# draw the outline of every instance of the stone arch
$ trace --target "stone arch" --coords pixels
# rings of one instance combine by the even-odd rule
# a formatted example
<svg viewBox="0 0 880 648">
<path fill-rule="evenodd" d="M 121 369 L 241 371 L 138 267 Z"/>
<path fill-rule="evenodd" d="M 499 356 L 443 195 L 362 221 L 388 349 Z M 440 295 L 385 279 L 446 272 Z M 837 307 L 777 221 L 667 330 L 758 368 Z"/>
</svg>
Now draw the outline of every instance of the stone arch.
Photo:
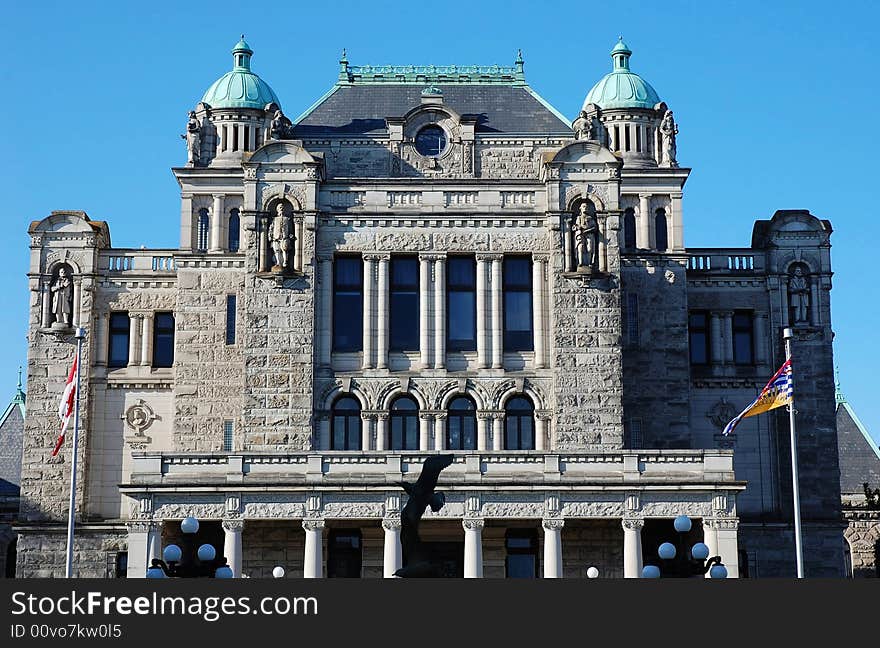
<svg viewBox="0 0 880 648">
<path fill-rule="evenodd" d="M 343 391 L 343 385 L 341 381 L 335 381 L 327 386 L 321 393 L 319 401 L 323 410 L 330 411 L 335 401 L 342 396 L 353 396 L 360 404 L 362 409 L 369 409 L 369 402 L 367 396 L 358 386 L 352 383 L 348 391 Z"/>
<path fill-rule="evenodd" d="M 73 272 L 74 276 L 80 276 L 83 272 L 82 267 L 78 259 L 67 251 L 50 254 L 46 259 L 44 275 L 54 278 L 58 269 L 63 266 L 67 266 Z"/>
<path fill-rule="evenodd" d="M 413 397 L 418 404 L 420 411 L 431 409 L 425 394 L 412 382 L 406 390 L 399 382 L 394 382 L 384 387 L 380 392 L 377 401 L 379 405 L 378 409 L 386 410 L 390 410 L 392 402 L 399 396 L 407 395 Z"/>
<path fill-rule="evenodd" d="M 529 381 L 524 381 L 522 385 L 518 385 L 516 381 L 512 380 L 508 380 L 501 383 L 496 390 L 493 396 L 493 400 L 498 410 L 503 410 L 508 400 L 518 394 L 523 394 L 531 398 L 535 411 L 545 409 L 544 399 L 542 393 L 538 390 Z"/>
<path fill-rule="evenodd" d="M 467 396 L 473 400 L 478 410 L 486 409 L 486 402 L 483 394 L 473 387 L 474 385 L 468 382 L 463 390 L 459 388 L 459 383 L 456 381 L 445 384 L 440 391 L 438 401 L 438 409 L 444 410 L 448 409 L 450 401 L 459 396 Z"/>
<path fill-rule="evenodd" d="M 595 217 L 597 213 L 606 209 L 603 199 L 595 192 L 589 190 L 593 187 L 588 187 L 586 190 L 576 193 L 569 199 L 566 210 L 570 213 L 575 213 L 580 203 L 585 201 L 592 205 L 594 211 L 592 215 Z"/>
</svg>

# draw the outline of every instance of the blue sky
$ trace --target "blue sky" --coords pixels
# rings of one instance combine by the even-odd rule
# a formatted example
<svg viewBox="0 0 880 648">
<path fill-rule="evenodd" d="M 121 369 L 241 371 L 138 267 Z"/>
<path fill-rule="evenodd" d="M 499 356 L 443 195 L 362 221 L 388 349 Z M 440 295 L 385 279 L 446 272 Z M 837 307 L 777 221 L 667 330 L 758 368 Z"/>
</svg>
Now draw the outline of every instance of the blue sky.
<svg viewBox="0 0 880 648">
<path fill-rule="evenodd" d="M 846 395 L 875 438 L 880 438 L 880 401 L 873 392 L 879 356 L 875 335 L 878 319 L 875 241 L 880 241 L 877 211 L 876 141 L 880 135 L 873 114 L 880 100 L 876 32 L 880 11 L 872 2 L 851 2 L 840 12 L 823 2 L 632 2 L 601 5 L 581 2 L 365 3 L 359 2 L 255 4 L 217 0 L 211 3 L 9 3 L 4 10 L 4 63 L 0 68 L 0 122 L 4 127 L 0 165 L 5 233 L 0 242 L 5 267 L 0 294 L 0 326 L 8 335 L 0 350 L 0 400 L 13 395 L 18 365 L 26 363 L 28 223 L 56 209 L 83 209 L 95 220 L 108 220 L 115 246 L 175 247 L 178 242 L 179 197 L 170 168 L 186 161 L 182 133 L 187 114 L 211 82 L 231 67 L 231 48 L 243 32 L 254 50 L 253 69 L 272 85 L 288 116 L 297 116 L 334 83 L 343 46 L 352 64 L 512 64 L 518 47 L 523 49 L 527 81 L 569 119 L 575 116 L 588 90 L 610 67 L 609 51 L 620 33 L 633 50 L 632 69 L 647 78 L 675 112 L 680 128 L 679 161 L 693 170 L 684 193 L 685 241 L 688 246 L 748 246 L 753 222 L 781 208 L 805 208 L 834 223 L 832 262 L 835 269 L 832 307 L 836 359 Z"/>
</svg>

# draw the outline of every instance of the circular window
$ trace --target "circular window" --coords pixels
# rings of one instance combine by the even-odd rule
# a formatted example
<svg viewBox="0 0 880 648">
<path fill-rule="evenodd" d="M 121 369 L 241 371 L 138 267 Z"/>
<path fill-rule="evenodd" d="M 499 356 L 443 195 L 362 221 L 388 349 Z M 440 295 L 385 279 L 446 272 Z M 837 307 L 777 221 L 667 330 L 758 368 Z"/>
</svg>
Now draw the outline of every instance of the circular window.
<svg viewBox="0 0 880 648">
<path fill-rule="evenodd" d="M 415 140 L 415 147 L 418 153 L 426 157 L 437 157 L 444 151 L 447 145 L 447 139 L 445 131 L 440 127 L 436 125 L 428 125 L 421 129 L 417 134 Z"/>
</svg>

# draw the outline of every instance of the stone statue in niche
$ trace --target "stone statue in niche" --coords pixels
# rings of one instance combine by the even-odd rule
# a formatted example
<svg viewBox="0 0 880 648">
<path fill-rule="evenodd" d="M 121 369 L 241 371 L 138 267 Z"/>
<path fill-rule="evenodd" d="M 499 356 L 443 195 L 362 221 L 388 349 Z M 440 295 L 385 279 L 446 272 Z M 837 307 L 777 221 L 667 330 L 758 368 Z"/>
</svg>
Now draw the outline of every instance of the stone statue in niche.
<svg viewBox="0 0 880 648">
<path fill-rule="evenodd" d="M 186 128 L 186 133 L 180 136 L 186 141 L 188 156 L 188 163 L 194 165 L 199 162 L 200 156 L 200 142 L 201 126 L 197 117 L 195 111 L 190 111 L 188 115 L 188 120 Z"/>
<path fill-rule="evenodd" d="M 51 305 L 51 311 L 53 319 L 52 328 L 68 328 L 72 326 L 73 301 L 73 281 L 69 269 L 65 266 L 60 266 L 57 277 L 50 285 Z"/>
<path fill-rule="evenodd" d="M 587 200 L 580 202 L 576 213 L 571 220 L 571 228 L 572 246 L 575 256 L 575 264 L 577 272 L 590 272 L 598 266 L 598 225 L 594 216 L 592 206 Z"/>
<path fill-rule="evenodd" d="M 270 134 L 271 138 L 277 140 L 290 139 L 292 130 L 292 122 L 285 116 L 281 110 L 276 110 L 273 116 L 270 126 Z"/>
<path fill-rule="evenodd" d="M 659 128 L 663 141 L 663 156 L 662 165 L 670 167 L 678 167 L 677 158 L 676 137 L 679 131 L 678 126 L 674 121 L 673 112 L 667 109 L 662 120 Z"/>
<path fill-rule="evenodd" d="M 796 265 L 790 277 L 788 286 L 789 294 L 789 300 L 792 324 L 799 325 L 809 324 L 809 281 L 801 265 Z"/>
<path fill-rule="evenodd" d="M 291 219 L 289 215 L 285 213 L 285 202 L 280 202 L 275 206 L 276 213 L 270 225 L 270 240 L 275 259 L 275 264 L 272 268 L 272 272 L 285 272 L 289 266 L 289 252 L 291 248 Z"/>
</svg>

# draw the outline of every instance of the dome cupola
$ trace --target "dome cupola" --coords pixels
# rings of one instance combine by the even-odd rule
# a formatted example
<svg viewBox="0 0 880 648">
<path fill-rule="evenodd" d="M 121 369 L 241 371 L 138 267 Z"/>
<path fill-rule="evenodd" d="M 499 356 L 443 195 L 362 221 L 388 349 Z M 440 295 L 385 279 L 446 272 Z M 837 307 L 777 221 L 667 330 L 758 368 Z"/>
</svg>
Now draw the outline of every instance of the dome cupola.
<svg viewBox="0 0 880 648">
<path fill-rule="evenodd" d="M 243 35 L 232 51 L 233 57 L 233 69 L 225 74 L 213 83 L 204 94 L 201 101 L 213 109 L 238 108 L 264 109 L 267 105 L 273 103 L 280 106 L 280 102 L 271 87 L 257 75 L 251 71 L 250 64 L 253 51 L 246 42 Z"/>
<path fill-rule="evenodd" d="M 598 105 L 601 109 L 606 110 L 634 108 L 653 109 L 660 101 L 658 94 L 649 83 L 630 70 L 630 64 L 629 60 L 632 52 L 624 42 L 621 37 L 611 52 L 613 67 L 612 71 L 595 84 L 588 94 L 584 102 L 584 108 L 589 104 Z"/>
</svg>

